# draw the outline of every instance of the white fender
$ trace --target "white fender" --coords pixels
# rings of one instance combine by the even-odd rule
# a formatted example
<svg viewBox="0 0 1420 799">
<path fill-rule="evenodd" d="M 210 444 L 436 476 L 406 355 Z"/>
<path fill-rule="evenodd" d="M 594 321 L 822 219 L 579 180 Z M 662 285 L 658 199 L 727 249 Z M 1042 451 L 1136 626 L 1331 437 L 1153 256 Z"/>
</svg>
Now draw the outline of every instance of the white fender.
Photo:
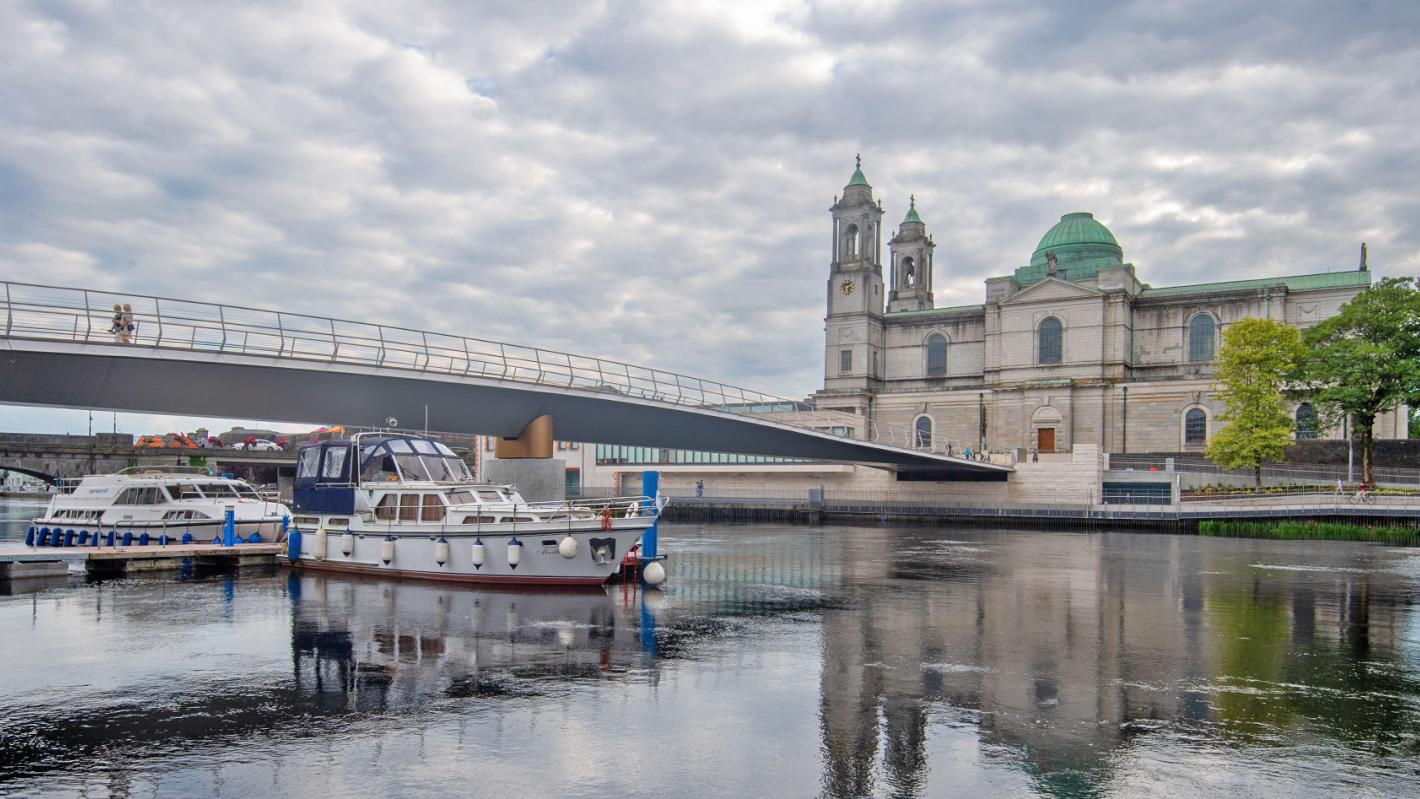
<svg viewBox="0 0 1420 799">
<path fill-rule="evenodd" d="M 436 542 L 434 548 L 434 560 L 440 566 L 446 565 L 450 558 L 450 550 L 448 541 L 441 537 Z"/>
<path fill-rule="evenodd" d="M 508 543 L 507 557 L 507 561 L 510 567 L 514 569 L 519 565 L 523 543 L 515 538 Z"/>
<path fill-rule="evenodd" d="M 328 544 L 328 534 L 323 522 L 318 527 L 314 536 L 313 549 L 313 558 L 316 560 L 323 560 L 327 558 Z"/>
<path fill-rule="evenodd" d="M 666 572 L 660 561 L 652 561 L 645 566 L 642 572 L 643 578 L 646 583 L 653 586 L 660 586 L 667 578 Z"/>
<path fill-rule="evenodd" d="M 476 539 L 471 548 L 471 561 L 476 569 L 480 569 L 485 562 L 486 558 L 486 548 L 480 537 Z"/>
<path fill-rule="evenodd" d="M 386 537 L 381 546 L 381 560 L 385 565 L 389 565 L 395 559 L 395 546 L 396 540 L 392 537 Z"/>
<path fill-rule="evenodd" d="M 558 550 L 562 557 L 569 559 L 576 558 L 578 551 L 578 542 L 569 532 L 559 543 Z"/>
<path fill-rule="evenodd" d="M 347 558 L 353 555 L 355 543 L 354 534 L 347 532 L 341 536 L 341 548 L 342 552 Z"/>
</svg>

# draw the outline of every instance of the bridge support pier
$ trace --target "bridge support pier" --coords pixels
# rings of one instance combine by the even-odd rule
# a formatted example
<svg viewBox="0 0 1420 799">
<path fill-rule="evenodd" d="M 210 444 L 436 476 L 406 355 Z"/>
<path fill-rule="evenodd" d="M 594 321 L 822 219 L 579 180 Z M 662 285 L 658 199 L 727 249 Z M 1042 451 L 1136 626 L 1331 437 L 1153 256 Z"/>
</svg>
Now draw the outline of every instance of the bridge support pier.
<svg viewBox="0 0 1420 799">
<path fill-rule="evenodd" d="M 543 415 L 531 421 L 516 438 L 498 437 L 495 442 L 494 458 L 484 461 L 483 477 L 491 482 L 515 485 L 527 501 L 550 501 L 566 499 L 565 466 L 562 461 L 552 459 L 553 447 L 553 416 Z"/>
<path fill-rule="evenodd" d="M 499 436 L 495 442 L 495 457 L 500 460 L 517 459 L 551 459 L 553 451 L 553 419 L 551 415 L 544 414 L 533 419 L 518 436 L 511 438 Z"/>
</svg>

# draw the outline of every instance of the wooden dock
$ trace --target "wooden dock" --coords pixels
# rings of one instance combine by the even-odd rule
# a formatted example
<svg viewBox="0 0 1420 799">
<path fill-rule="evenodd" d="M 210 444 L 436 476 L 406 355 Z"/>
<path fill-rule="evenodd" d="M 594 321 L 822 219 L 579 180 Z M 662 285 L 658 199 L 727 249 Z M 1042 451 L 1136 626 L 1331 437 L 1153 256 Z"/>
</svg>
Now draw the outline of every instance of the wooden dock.
<svg viewBox="0 0 1420 799">
<path fill-rule="evenodd" d="M 61 575 L 67 573 L 123 574 L 133 572 L 181 568 L 186 563 L 205 566 L 274 563 L 276 556 L 284 550 L 284 545 L 275 543 L 241 544 L 231 547 L 207 543 L 166 545 L 99 547 L 33 547 L 14 545 L 0 547 L 0 578 Z"/>
</svg>

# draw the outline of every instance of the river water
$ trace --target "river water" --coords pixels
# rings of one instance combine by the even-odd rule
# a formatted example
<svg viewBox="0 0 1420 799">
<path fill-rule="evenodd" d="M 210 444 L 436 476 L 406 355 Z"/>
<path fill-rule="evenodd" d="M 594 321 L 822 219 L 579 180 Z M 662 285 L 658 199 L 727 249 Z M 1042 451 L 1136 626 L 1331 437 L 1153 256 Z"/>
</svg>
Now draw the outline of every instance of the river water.
<svg viewBox="0 0 1420 799">
<path fill-rule="evenodd" d="M 969 528 L 666 524 L 661 537 L 672 563 L 668 589 L 649 598 L 619 586 L 577 594 L 486 591 L 424 583 L 300 575 L 265 567 L 224 574 L 175 573 L 93 582 L 74 577 L 0 584 L 0 796 L 403 796 L 407 797 L 1108 796 L 1420 796 L 1420 551 L 1359 544 L 1242 541 L 1153 534 L 1003 531 Z M 16 538 L 33 507 L 0 502 L 1 535 Z"/>
</svg>

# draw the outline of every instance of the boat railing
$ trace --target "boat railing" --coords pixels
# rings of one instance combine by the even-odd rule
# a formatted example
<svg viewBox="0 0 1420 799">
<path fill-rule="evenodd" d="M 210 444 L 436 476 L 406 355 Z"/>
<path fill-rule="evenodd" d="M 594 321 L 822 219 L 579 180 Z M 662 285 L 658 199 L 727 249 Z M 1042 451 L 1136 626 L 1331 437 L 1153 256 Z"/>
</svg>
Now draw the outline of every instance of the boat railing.
<svg viewBox="0 0 1420 799">
<path fill-rule="evenodd" d="M 223 479 L 219 476 L 211 475 L 206 467 L 173 465 L 157 466 L 131 466 L 113 473 L 112 474 L 126 476 L 155 476 L 168 475 L 209 477 L 213 479 Z"/>
</svg>

